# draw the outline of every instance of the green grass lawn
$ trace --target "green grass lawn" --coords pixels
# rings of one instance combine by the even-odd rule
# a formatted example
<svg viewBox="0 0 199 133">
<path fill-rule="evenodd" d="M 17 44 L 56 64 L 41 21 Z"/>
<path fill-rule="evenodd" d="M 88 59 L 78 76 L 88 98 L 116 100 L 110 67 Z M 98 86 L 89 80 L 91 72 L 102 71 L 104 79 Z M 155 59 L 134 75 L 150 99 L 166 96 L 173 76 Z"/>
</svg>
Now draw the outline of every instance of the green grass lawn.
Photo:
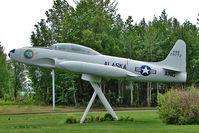
<svg viewBox="0 0 199 133">
<path fill-rule="evenodd" d="M 183 125 L 179 126 L 175 125 L 169 125 L 163 124 L 159 118 L 158 117 L 157 111 L 133 111 L 131 112 L 117 112 L 115 113 L 119 116 L 117 117 L 125 116 L 129 116 L 134 117 L 134 122 L 116 121 L 100 122 L 96 122 L 80 124 L 65 124 L 64 122 L 67 115 L 68 114 L 45 114 L 23 115 L 1 115 L 0 118 L 0 133 L 56 133 L 79 133 L 77 132 L 86 133 L 127 133 L 125 132 L 134 133 L 195 133 L 199 132 L 199 125 Z M 100 115 L 102 116 L 106 113 L 89 113 L 88 117 L 89 116 L 93 115 L 94 116 Z M 82 113 L 78 113 L 73 115 L 80 119 L 82 115 Z"/>
</svg>

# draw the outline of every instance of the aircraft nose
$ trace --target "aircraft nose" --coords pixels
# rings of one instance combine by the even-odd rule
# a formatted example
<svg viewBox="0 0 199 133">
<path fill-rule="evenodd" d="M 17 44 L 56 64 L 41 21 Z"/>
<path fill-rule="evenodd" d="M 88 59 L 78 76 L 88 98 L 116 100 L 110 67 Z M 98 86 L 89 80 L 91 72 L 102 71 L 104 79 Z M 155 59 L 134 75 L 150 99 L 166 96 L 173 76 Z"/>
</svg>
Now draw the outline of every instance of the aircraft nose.
<svg viewBox="0 0 199 133">
<path fill-rule="evenodd" d="M 15 53 L 15 49 L 14 49 L 10 51 L 8 55 L 10 58 L 11 53 Z"/>
</svg>

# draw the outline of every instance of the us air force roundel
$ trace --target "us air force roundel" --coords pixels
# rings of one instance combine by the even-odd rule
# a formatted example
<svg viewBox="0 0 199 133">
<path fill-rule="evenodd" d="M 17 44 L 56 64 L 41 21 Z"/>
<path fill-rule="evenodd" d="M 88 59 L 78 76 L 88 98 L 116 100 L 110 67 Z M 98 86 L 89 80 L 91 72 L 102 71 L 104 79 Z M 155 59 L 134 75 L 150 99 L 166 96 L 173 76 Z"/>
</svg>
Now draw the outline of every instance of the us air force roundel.
<svg viewBox="0 0 199 133">
<path fill-rule="evenodd" d="M 145 65 L 144 65 L 140 67 L 135 67 L 135 71 L 138 72 L 142 73 L 140 74 L 144 76 L 149 76 L 151 74 L 156 74 L 156 70 L 151 69 L 149 66 Z"/>
<path fill-rule="evenodd" d="M 25 59 L 30 60 L 34 57 L 34 51 L 30 49 L 26 49 L 28 50 L 25 50 L 23 54 Z"/>
</svg>

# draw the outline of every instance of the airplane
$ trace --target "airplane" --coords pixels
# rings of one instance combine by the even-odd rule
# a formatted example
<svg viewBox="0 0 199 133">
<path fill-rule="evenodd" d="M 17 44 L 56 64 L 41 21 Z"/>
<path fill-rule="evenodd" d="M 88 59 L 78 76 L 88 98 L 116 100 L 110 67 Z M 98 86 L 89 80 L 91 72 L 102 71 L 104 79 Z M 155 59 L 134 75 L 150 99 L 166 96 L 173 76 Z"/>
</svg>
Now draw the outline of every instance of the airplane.
<svg viewBox="0 0 199 133">
<path fill-rule="evenodd" d="M 9 57 L 14 60 L 20 62 L 27 64 L 36 65 L 36 66 L 45 67 L 53 69 L 61 69 L 78 73 L 82 74 L 82 80 L 89 81 L 93 88 L 94 88 L 94 92 L 80 122 L 83 123 L 90 108 L 96 96 L 97 95 L 109 113 L 118 121 L 118 118 L 107 100 L 101 90 L 98 84 L 101 82 L 101 77 L 119 78 L 123 78 L 129 80 L 137 81 L 154 82 L 186 82 L 187 77 L 186 68 L 186 43 L 182 40 L 177 40 L 177 41 L 166 58 L 162 61 L 158 62 L 150 62 L 140 61 L 136 60 L 110 56 L 101 54 L 98 52 L 90 48 L 76 44 L 70 43 L 56 43 L 49 47 L 27 47 L 16 49 L 11 50 L 9 53 Z"/>
</svg>

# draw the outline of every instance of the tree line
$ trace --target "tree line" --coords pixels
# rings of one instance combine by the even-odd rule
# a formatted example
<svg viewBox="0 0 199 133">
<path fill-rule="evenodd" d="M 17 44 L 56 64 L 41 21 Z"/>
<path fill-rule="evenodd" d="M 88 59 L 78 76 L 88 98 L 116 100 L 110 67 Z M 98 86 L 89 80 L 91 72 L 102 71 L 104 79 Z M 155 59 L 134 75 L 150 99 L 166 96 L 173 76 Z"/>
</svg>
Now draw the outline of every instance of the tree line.
<svg viewBox="0 0 199 133">
<path fill-rule="evenodd" d="M 154 62 L 163 60 L 179 38 L 185 41 L 187 45 L 187 69 L 188 77 L 186 83 L 164 83 L 138 82 L 128 81 L 124 79 L 117 79 L 104 78 L 100 84 L 102 90 L 110 103 L 115 106 L 156 106 L 157 102 L 157 93 L 163 93 L 171 88 L 182 88 L 184 89 L 189 86 L 194 86 L 198 87 L 199 79 L 199 31 L 196 25 L 187 20 L 182 24 L 175 18 L 170 18 L 164 9 L 157 18 L 155 15 L 152 21 L 146 22 L 144 18 L 139 22 L 134 22 L 132 17 L 130 15 L 126 20 L 122 20 L 121 15 L 117 11 L 117 2 L 109 0 L 87 0 L 75 1 L 76 6 L 72 7 L 66 0 L 55 0 L 52 8 L 46 11 L 47 19 L 43 19 L 34 26 L 35 28 L 31 35 L 31 45 L 34 47 L 39 46 L 46 47 L 58 42 L 61 43 L 70 42 L 86 46 L 106 55 L 116 56 L 138 60 Z M 4 99 L 5 94 L 16 99 L 19 91 L 23 88 L 27 88 L 27 86 L 31 86 L 35 93 L 31 99 L 38 103 L 51 104 L 52 100 L 52 84 L 51 71 L 50 69 L 17 63 L 13 61 L 9 61 L 10 68 L 7 68 L 11 76 L 6 79 L 0 77 L 6 81 L 1 81 L 1 85 L 3 83 L 12 82 L 10 87 L 0 90 L 0 98 Z M 81 75 L 79 74 L 59 70 L 55 70 L 56 104 L 67 105 L 86 105 L 93 93 L 93 89 L 89 83 L 81 80 Z M 100 104 L 98 100 L 97 99 L 96 105 Z M 31 82 L 27 83 L 27 77 Z M 4 64 L 6 64 L 4 54 Z"/>
</svg>

